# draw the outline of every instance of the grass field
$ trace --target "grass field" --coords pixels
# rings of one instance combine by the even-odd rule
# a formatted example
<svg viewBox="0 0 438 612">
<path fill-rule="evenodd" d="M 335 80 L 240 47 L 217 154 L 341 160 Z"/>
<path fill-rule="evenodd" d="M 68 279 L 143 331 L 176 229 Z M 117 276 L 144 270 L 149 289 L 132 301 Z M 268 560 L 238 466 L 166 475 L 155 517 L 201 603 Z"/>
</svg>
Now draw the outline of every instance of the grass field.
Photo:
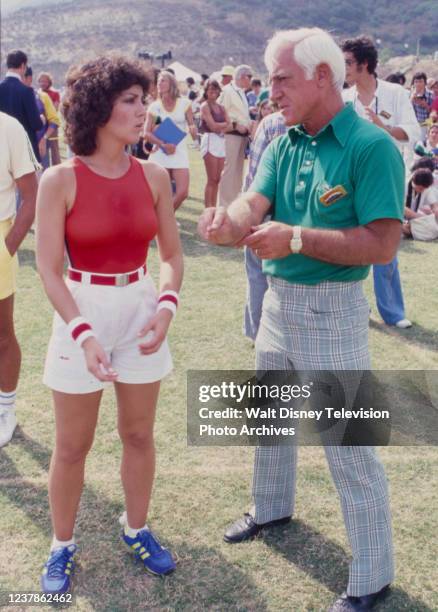
<svg viewBox="0 0 438 612">
<path fill-rule="evenodd" d="M 295 521 L 250 543 L 232 547 L 222 542 L 224 528 L 250 506 L 253 448 L 188 448 L 186 438 L 186 370 L 191 369 L 252 369 L 255 351 L 241 333 L 245 288 L 241 252 L 207 246 L 196 236 L 196 221 L 202 209 L 203 167 L 195 151 L 192 156 L 192 194 L 178 215 L 184 247 L 186 271 L 180 310 L 172 328 L 170 341 L 176 369 L 163 383 L 156 427 L 158 464 L 149 523 L 178 557 L 177 572 L 164 579 L 148 576 L 129 556 L 119 539 L 118 515 L 124 510 L 118 473 L 121 448 L 115 429 L 115 405 L 112 390 L 105 392 L 95 444 L 88 458 L 86 484 L 76 530 L 81 559 L 74 582 L 76 610 L 198 610 L 317 611 L 326 609 L 347 583 L 349 550 L 337 497 L 321 448 L 301 448 Z M 24 355 L 18 402 L 20 427 L 12 443 L 0 451 L 0 591 L 32 591 L 38 589 L 40 568 L 45 561 L 51 536 L 47 494 L 47 471 L 54 435 L 50 392 L 40 383 L 52 313 L 35 271 L 34 236 L 29 235 L 20 253 L 21 267 L 15 321 Z M 380 449 L 390 482 L 397 574 L 392 593 L 380 610 L 419 612 L 438 610 L 436 548 L 438 489 L 438 449 L 429 447 L 394 447 Z M 407 316 L 416 324 L 411 330 L 400 331 L 384 326 L 374 311 L 370 323 L 370 341 L 375 369 L 438 369 L 438 293 L 435 286 L 438 245 L 405 241 L 400 250 L 400 267 L 405 292 Z M 150 269 L 157 271 L 156 251 L 152 248 Z M 372 305 L 372 285 L 368 279 L 365 286 Z"/>
</svg>

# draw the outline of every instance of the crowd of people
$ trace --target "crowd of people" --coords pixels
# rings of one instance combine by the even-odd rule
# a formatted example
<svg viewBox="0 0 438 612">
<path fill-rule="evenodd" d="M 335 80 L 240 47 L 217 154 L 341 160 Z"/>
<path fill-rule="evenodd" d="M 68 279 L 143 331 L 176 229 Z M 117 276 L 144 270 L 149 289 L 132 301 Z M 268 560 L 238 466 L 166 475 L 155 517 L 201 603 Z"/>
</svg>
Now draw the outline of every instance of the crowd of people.
<svg viewBox="0 0 438 612">
<path fill-rule="evenodd" d="M 0 447 L 11 441 L 16 425 L 15 400 L 20 368 L 20 349 L 14 333 L 13 314 L 18 249 L 32 224 L 37 207 L 36 248 L 38 271 L 55 312 L 44 372 L 44 383 L 52 390 L 56 425 L 56 441 L 49 472 L 49 496 L 54 536 L 40 582 L 47 594 L 68 591 L 77 547 L 73 532 L 83 485 L 86 456 L 92 445 L 102 392 L 107 383 L 113 383 L 118 404 L 118 428 L 123 447 L 121 471 L 125 499 L 122 538 L 149 571 L 162 576 L 175 570 L 175 560 L 146 524 L 154 473 L 153 423 L 161 381 L 173 368 L 166 336 L 177 307 L 183 273 L 182 254 L 175 212 L 189 195 L 190 172 L 188 134 L 199 149 L 206 169 L 205 208 L 199 222 L 200 235 L 214 244 L 244 248 L 248 284 L 244 331 L 256 344 L 256 370 L 362 370 L 370 367 L 367 338 L 369 310 L 361 285 L 373 265 L 377 307 L 386 324 L 406 329 L 412 323 L 406 318 L 396 252 L 401 236 L 427 240 L 438 237 L 438 80 L 416 72 L 409 91 L 395 74 L 384 80 L 377 77 L 378 53 L 373 41 L 365 36 L 346 40 L 339 46 L 328 33 L 316 28 L 277 32 L 264 52 L 270 81 L 266 88 L 248 65 L 224 66 L 217 75 L 204 75 L 200 85 L 188 79 L 184 94 L 172 70 L 148 71 L 142 63 L 119 56 L 100 57 L 69 70 L 62 95 L 54 89 L 50 73 L 39 73 L 35 90 L 26 53 L 17 50 L 7 54 L 7 74 L 0 86 Z M 394 575 L 390 515 L 385 473 L 373 448 L 326 446 L 326 454 L 340 498 L 353 555 L 347 591 L 331 607 L 332 612 L 368 610 L 386 594 Z M 294 508 L 296 446 L 257 447 L 254 469 L 253 508 L 226 530 L 225 541 L 235 543 L 250 539 L 264 529 L 289 522 Z M 161 263 L 158 293 L 147 271 L 148 247 L 155 238 Z M 183 136 L 176 143 L 159 128 L 169 122 Z M 59 145 L 60 127 L 69 152 L 61 163 Z"/>
</svg>

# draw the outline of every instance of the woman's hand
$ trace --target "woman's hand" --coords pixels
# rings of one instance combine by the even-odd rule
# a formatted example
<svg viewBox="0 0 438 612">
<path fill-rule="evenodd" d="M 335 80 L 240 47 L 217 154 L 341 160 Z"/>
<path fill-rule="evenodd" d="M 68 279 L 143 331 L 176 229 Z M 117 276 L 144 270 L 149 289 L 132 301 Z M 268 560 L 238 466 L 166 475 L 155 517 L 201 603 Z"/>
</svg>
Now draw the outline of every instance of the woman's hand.
<svg viewBox="0 0 438 612">
<path fill-rule="evenodd" d="M 174 144 L 168 143 L 163 143 L 161 146 L 161 147 L 167 155 L 171 155 L 175 153 L 176 149 L 176 147 Z"/>
<path fill-rule="evenodd" d="M 84 340 L 82 347 L 85 357 L 88 371 L 94 375 L 99 380 L 112 382 L 117 379 L 118 375 L 112 368 L 111 364 L 105 352 L 95 337 L 91 337 Z"/>
<path fill-rule="evenodd" d="M 163 308 L 156 313 L 155 315 L 148 323 L 138 334 L 139 337 L 150 336 L 149 338 L 139 344 L 139 350 L 142 355 L 146 355 L 151 354 L 159 350 L 160 347 L 166 337 L 169 326 L 173 316 L 171 311 Z"/>
<path fill-rule="evenodd" d="M 196 125 L 192 124 L 190 125 L 189 126 L 189 132 L 193 141 L 196 141 L 197 139 L 197 130 Z"/>
</svg>

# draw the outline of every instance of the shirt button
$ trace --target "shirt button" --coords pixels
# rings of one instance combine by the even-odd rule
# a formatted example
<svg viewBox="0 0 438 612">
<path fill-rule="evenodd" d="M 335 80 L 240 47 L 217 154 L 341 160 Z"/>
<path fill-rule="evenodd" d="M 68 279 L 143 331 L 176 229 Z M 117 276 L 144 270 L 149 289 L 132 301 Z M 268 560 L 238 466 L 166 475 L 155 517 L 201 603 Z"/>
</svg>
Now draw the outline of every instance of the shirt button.
<svg viewBox="0 0 438 612">
<path fill-rule="evenodd" d="M 305 166 L 309 166 L 312 165 L 312 161 L 308 160 L 307 159 L 305 163 L 307 165 Z"/>
<path fill-rule="evenodd" d="M 305 182 L 306 181 L 303 180 L 299 181 L 299 185 L 302 186 L 306 185 L 305 184 Z"/>
<path fill-rule="evenodd" d="M 316 146 L 317 142 L 316 141 L 312 141 L 311 144 L 312 146 Z"/>
</svg>

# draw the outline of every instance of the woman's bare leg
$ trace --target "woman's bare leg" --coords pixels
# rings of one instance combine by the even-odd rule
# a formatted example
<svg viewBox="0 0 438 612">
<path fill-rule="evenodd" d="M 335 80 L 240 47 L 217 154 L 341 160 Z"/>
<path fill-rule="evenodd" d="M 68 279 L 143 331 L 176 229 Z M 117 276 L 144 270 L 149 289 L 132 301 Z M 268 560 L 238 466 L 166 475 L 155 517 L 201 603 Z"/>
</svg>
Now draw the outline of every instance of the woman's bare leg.
<svg viewBox="0 0 438 612">
<path fill-rule="evenodd" d="M 224 158 L 219 158 L 208 153 L 203 157 L 207 175 L 207 182 L 205 188 L 205 197 L 204 201 L 206 207 L 212 207 L 216 206 L 218 189 L 220 179 L 224 164 Z"/>
<path fill-rule="evenodd" d="M 125 494 L 127 517 L 129 526 L 134 529 L 139 529 L 145 526 L 154 477 L 155 467 L 155 451 L 153 433 L 156 406 L 160 385 L 159 381 L 154 383 L 132 385 L 134 384 L 115 383 L 118 406 L 118 427 L 123 446 L 123 452 L 121 468 L 121 476 Z"/>
<path fill-rule="evenodd" d="M 179 169 L 173 169 L 169 170 L 171 177 L 175 182 L 176 190 L 173 199 L 173 203 L 175 212 L 181 205 L 188 196 L 189 192 L 189 169 L 185 168 L 181 168 Z"/>
<path fill-rule="evenodd" d="M 73 536 L 74 526 L 78 507 L 83 486 L 85 461 L 93 441 L 102 391 L 88 394 L 67 394 L 54 391 L 53 395 L 55 407 L 56 439 L 55 448 L 52 455 L 49 473 L 49 497 L 54 534 L 57 539 L 63 541 L 70 540 Z"/>
</svg>

